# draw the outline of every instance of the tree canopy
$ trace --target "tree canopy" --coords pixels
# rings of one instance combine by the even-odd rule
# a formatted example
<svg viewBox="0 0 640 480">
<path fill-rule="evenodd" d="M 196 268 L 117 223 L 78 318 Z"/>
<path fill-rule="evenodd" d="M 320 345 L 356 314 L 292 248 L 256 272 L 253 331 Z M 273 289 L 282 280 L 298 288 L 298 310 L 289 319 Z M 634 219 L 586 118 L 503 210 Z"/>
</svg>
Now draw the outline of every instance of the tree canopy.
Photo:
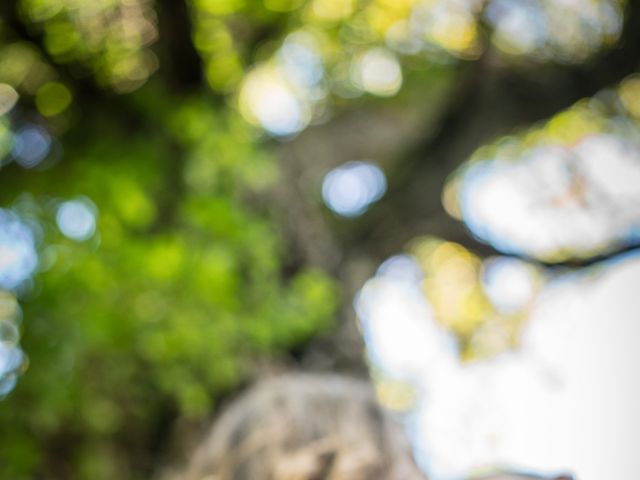
<svg viewBox="0 0 640 480">
<path fill-rule="evenodd" d="M 548 273 L 583 268 L 637 247 L 640 222 L 640 77 L 637 73 L 640 44 L 640 3 L 620 0 L 131 0 L 5 0 L 0 8 L 0 391 L 0 477 L 5 478 L 149 478 L 164 452 L 171 423 L 178 417 L 197 422 L 207 418 L 218 399 L 272 363 L 296 361 L 317 367 L 363 369 L 363 347 L 351 307 L 354 295 L 383 260 L 402 251 L 416 259 L 427 274 L 423 292 L 442 323 L 457 333 L 465 359 L 488 355 L 514 344 L 528 304 L 505 305 L 482 283 L 485 261 L 516 260 L 535 285 Z M 503 342 L 485 342 L 497 328 Z"/>
</svg>

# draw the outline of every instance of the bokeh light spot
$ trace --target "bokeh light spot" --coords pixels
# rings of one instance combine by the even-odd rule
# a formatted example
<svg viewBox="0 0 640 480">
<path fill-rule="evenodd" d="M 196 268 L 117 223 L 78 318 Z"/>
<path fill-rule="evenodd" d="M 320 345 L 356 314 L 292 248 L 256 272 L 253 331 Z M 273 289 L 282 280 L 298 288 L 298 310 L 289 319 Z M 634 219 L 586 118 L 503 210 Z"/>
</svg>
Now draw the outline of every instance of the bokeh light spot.
<svg viewBox="0 0 640 480">
<path fill-rule="evenodd" d="M 623 2 L 619 0 L 568 0 L 564 1 L 548 0 L 494 0 L 489 2 L 485 12 L 488 22 L 493 28 L 492 42 L 501 50 L 510 55 L 525 55 L 541 61 L 552 59 L 566 63 L 580 63 L 604 46 L 612 43 L 619 37 L 622 24 L 622 12 Z"/>
<path fill-rule="evenodd" d="M 82 241 L 89 239 L 94 234 L 96 226 L 96 218 L 95 209 L 91 203 L 85 199 L 77 199 L 64 202 L 58 207 L 56 218 L 57 225 L 61 232 L 67 237 L 73 240 Z"/>
<path fill-rule="evenodd" d="M 497 158 L 473 164 L 463 175 L 460 192 L 461 208 L 465 222 L 474 233 L 505 252 L 522 252 L 549 260 L 557 260 L 568 257 L 589 255 L 598 250 L 627 240 L 640 220 L 640 211 L 637 206 L 640 193 L 637 186 L 640 176 L 637 147 L 611 135 L 592 135 L 568 148 L 544 146 L 524 152 L 518 162 L 504 162 Z M 615 205 L 622 214 L 610 215 L 608 209 Z"/>
<path fill-rule="evenodd" d="M 625 107 L 633 117 L 640 119 L 640 75 L 635 74 L 623 81 L 619 88 L 619 93 L 620 99 Z"/>
<path fill-rule="evenodd" d="M 402 84 L 402 71 L 397 58 L 393 53 L 387 50 L 378 48 L 374 48 L 366 52 L 357 62 L 352 73 L 353 81 L 358 87 L 365 91 L 378 96 L 391 96 L 396 94 L 399 90 Z"/>
<path fill-rule="evenodd" d="M 278 61 L 285 70 L 285 74 L 289 77 L 291 81 L 307 88 L 311 88 L 317 85 L 324 75 L 324 69 L 322 60 L 317 50 L 316 41 L 314 37 L 309 32 L 299 31 L 288 35 L 278 53 Z"/>
<path fill-rule="evenodd" d="M 330 209 L 340 215 L 347 217 L 354 217 L 363 214 L 370 204 L 380 199 L 386 191 L 386 179 L 381 169 L 375 165 L 366 162 L 354 161 L 345 164 L 330 171 L 324 178 L 322 188 L 322 196 L 325 203 Z"/>
<path fill-rule="evenodd" d="M 503 313 L 512 313 L 524 309 L 534 296 L 536 288 L 534 269 L 525 262 L 517 259 L 505 257 L 496 257 L 484 261 L 482 267 L 482 283 L 484 291 L 496 309 Z"/>
<path fill-rule="evenodd" d="M 61 83 L 57 82 L 48 82 L 38 89 L 35 99 L 36 106 L 42 115 L 47 116 L 54 116 L 64 111 L 70 105 L 72 98 L 71 93 L 67 87 Z"/>
<path fill-rule="evenodd" d="M 241 87 L 239 102 L 240 111 L 244 118 L 250 122 L 261 126 L 271 134 L 278 137 L 286 137 L 298 133 L 308 125 L 311 115 L 310 105 L 301 92 L 296 89 L 295 85 L 288 81 L 279 69 L 267 65 L 254 70 L 247 75 Z"/>
<path fill-rule="evenodd" d="M 37 265 L 37 256 L 35 238 L 30 228 L 12 213 L 6 210 L 0 209 L 0 287 L 11 290 L 19 286 L 32 275 Z"/>
<path fill-rule="evenodd" d="M 312 9 L 314 15 L 323 20 L 335 21 L 343 19 L 351 15 L 354 8 L 354 0 L 313 0 Z"/>
<path fill-rule="evenodd" d="M 418 284 L 423 278 L 423 273 L 420 267 L 416 262 L 414 258 L 408 255 L 395 255 L 383 262 L 379 267 L 377 271 L 377 276 L 382 276 L 386 278 Z"/>
<path fill-rule="evenodd" d="M 33 125 L 28 125 L 15 132 L 12 153 L 17 163 L 26 168 L 32 168 L 37 166 L 45 159 L 49 152 L 51 147 L 51 137 L 45 129 L 39 126 Z"/>
<path fill-rule="evenodd" d="M 5 114 L 11 110 L 18 100 L 19 96 L 15 89 L 10 85 L 4 83 L 0 83 L 0 116 Z"/>
</svg>

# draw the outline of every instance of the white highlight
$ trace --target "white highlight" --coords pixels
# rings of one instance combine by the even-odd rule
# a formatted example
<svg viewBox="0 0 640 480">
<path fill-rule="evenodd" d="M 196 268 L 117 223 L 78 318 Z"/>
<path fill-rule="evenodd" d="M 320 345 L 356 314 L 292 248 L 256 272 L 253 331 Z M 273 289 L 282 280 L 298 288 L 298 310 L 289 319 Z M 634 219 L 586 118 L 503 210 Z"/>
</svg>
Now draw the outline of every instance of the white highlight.
<svg viewBox="0 0 640 480">
<path fill-rule="evenodd" d="M 296 85 L 289 81 L 280 69 L 269 66 L 263 66 L 257 68 L 248 74 L 241 88 L 239 100 L 241 113 L 248 121 L 261 126 L 271 134 L 278 137 L 285 137 L 293 135 L 304 129 L 309 123 L 311 116 L 311 106 L 304 94 Z"/>
<path fill-rule="evenodd" d="M 48 155 L 51 147 L 51 138 L 47 131 L 43 128 L 35 125 L 29 125 L 18 130 L 15 134 L 12 153 L 17 163 L 26 168 L 33 168 L 40 164 Z"/>
<path fill-rule="evenodd" d="M 385 49 L 377 48 L 368 51 L 362 56 L 356 64 L 353 73 L 353 80 L 356 85 L 363 90 L 375 95 L 382 96 L 393 96 L 398 92 L 402 84 L 402 71 L 396 56 L 391 52 Z"/>
<path fill-rule="evenodd" d="M 95 211 L 93 207 L 87 200 L 82 199 L 80 200 L 74 200 L 63 202 L 58 208 L 56 216 L 56 221 L 59 229 L 65 236 L 73 240 L 82 241 L 89 239 L 95 233 L 96 224 Z"/>
<path fill-rule="evenodd" d="M 381 169 L 373 164 L 359 161 L 345 163 L 345 164 L 330 171 L 324 178 L 322 188 L 322 196 L 326 205 L 337 214 L 348 217 L 354 217 L 363 214 L 370 204 L 380 199 L 386 191 L 386 179 Z"/>
<path fill-rule="evenodd" d="M 503 467 L 549 474 L 569 471 L 582 480 L 601 480 L 605 478 L 634 479 L 640 469 L 637 446 L 640 442 L 640 376 L 640 322 L 637 317 L 638 305 L 637 286 L 640 282 L 640 258 L 628 257 L 609 266 L 600 276 L 568 276 L 547 286 L 538 299 L 523 335 L 521 350 L 492 359 L 466 364 L 460 362 L 449 336 L 436 324 L 410 267 L 400 271 L 393 266 L 402 264 L 405 260 L 393 260 L 363 287 L 355 303 L 363 328 L 370 357 L 376 368 L 388 375 L 412 382 L 420 394 L 415 408 L 407 417 L 418 459 L 432 480 L 446 480 L 467 477 L 472 471 L 485 467 Z"/>
<path fill-rule="evenodd" d="M 37 255 L 34 235 L 29 227 L 10 212 L 0 209 L 0 288 L 8 289 L 10 290 L 18 287 L 31 276 L 37 265 Z"/>
<path fill-rule="evenodd" d="M 530 255 L 545 258 L 563 250 L 574 251 L 578 254 L 590 253 L 610 244 L 623 241 L 634 233 L 640 223 L 640 149 L 612 135 L 589 136 L 570 149 L 548 146 L 536 148 L 517 161 L 507 161 L 497 158 L 473 164 L 463 175 L 461 186 L 461 208 L 464 221 L 474 233 L 504 252 L 525 252 Z"/>
<path fill-rule="evenodd" d="M 485 292 L 496 309 L 504 313 L 509 313 L 522 310 L 533 297 L 535 293 L 534 273 L 531 266 L 520 260 L 507 257 L 494 257 L 483 262 L 482 273 L 482 284 Z"/>
<path fill-rule="evenodd" d="M 11 85 L 4 83 L 0 83 L 0 116 L 1 116 L 9 112 L 14 107 L 18 100 L 19 96 L 15 89 Z"/>
</svg>

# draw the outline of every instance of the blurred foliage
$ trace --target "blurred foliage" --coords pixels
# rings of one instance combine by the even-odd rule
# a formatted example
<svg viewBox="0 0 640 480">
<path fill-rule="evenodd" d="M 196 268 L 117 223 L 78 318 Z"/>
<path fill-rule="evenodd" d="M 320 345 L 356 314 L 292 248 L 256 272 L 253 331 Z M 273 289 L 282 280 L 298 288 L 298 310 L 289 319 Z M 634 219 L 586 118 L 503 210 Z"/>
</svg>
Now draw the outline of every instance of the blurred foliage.
<svg viewBox="0 0 640 480">
<path fill-rule="evenodd" d="M 135 478 L 139 474 L 130 463 L 139 448 L 151 439 L 159 416 L 173 403 L 187 416 L 198 417 L 208 413 L 215 394 L 233 386 L 256 366 L 255 362 L 307 340 L 313 333 L 328 326 L 335 307 L 335 289 L 325 276 L 315 271 L 302 271 L 285 282 L 281 281 L 282 245 L 267 213 L 251 207 L 242 198 L 244 192 L 261 187 L 275 174 L 270 158 L 258 150 L 238 118 L 223 115 L 199 102 L 184 101 L 178 109 L 154 102 L 153 114 L 135 133 L 117 124 L 103 122 L 85 138 L 64 138 L 64 157 L 58 165 L 38 171 L 19 171 L 13 164 L 2 173 L 13 181 L 2 190 L 3 203 L 13 201 L 13 211 L 38 228 L 39 271 L 31 288 L 24 287 L 22 347 L 29 356 L 30 369 L 0 410 L 2 478 L 21 478 L 39 470 L 50 447 L 62 435 L 70 456 L 51 451 L 66 463 L 57 467 L 74 478 Z M 96 206 L 97 233 L 83 242 L 65 237 L 58 227 L 62 200 L 85 198 Z M 176 163 L 184 164 L 184 179 L 173 178 Z M 144 113 L 149 92 L 141 92 L 137 99 Z"/>
<path fill-rule="evenodd" d="M 18 6 L 27 26 L 42 35 L 42 47 L 14 38 L 9 27 L 0 46 L 2 129 L 2 205 L 34 233 L 38 261 L 36 274 L 18 286 L 5 284 L 7 298 L 21 300 L 21 347 L 28 357 L 28 369 L 0 409 L 0 477 L 5 478 L 142 478 L 149 473 L 153 461 L 149 449 L 167 415 L 175 411 L 194 419 L 209 415 L 213 400 L 253 372 L 261 361 L 287 351 L 331 325 L 337 302 L 337 290 L 323 272 L 306 269 L 283 277 L 286 254 L 269 209 L 255 202 L 278 176 L 272 157 L 258 145 L 256 136 L 238 115 L 223 107 L 215 96 L 174 94 L 156 80 L 111 107 L 91 103 L 97 99 L 79 99 L 74 87 L 83 85 L 60 64 L 92 72 L 98 85 L 122 93 L 138 88 L 155 69 L 155 54 L 146 48 L 158 35 L 150 2 L 23 2 Z M 95 224 L 95 232 L 61 217 L 64 205 L 83 206 Z M 15 382 L 15 367 L 6 379 Z"/>
<path fill-rule="evenodd" d="M 421 285 L 425 296 L 432 308 L 435 320 L 454 334 L 459 342 L 460 355 L 463 360 L 472 360 L 491 357 L 512 349 L 518 344 L 520 330 L 539 289 L 543 283 L 543 274 L 536 266 L 519 260 L 502 257 L 494 257 L 483 260 L 461 245 L 435 238 L 428 237 L 416 239 L 410 249 L 413 257 L 425 275 Z"/>
<path fill-rule="evenodd" d="M 164 0 L 10 0 L 0 8 L 0 180 L 0 395 L 7 395 L 0 407 L 0 477 L 15 480 L 31 478 L 144 478 L 153 469 L 164 422 L 173 415 L 204 419 L 217 397 L 251 375 L 262 361 L 288 352 L 331 326 L 340 295 L 326 273 L 292 263 L 267 193 L 279 177 L 268 136 L 286 140 L 357 98 L 393 97 L 411 78 L 449 80 L 443 73 L 495 46 L 506 62 L 581 63 L 615 41 L 620 34 L 624 1 L 514 2 L 467 0 L 262 0 Z M 416 255 L 433 278 L 425 280 L 426 295 L 440 308 L 439 319 L 472 342 L 482 320 L 495 315 L 479 285 L 480 261 L 458 245 L 431 243 L 417 247 Z M 620 99 L 631 115 L 638 117 L 637 79 L 631 78 L 620 87 Z M 462 282 L 468 284 L 451 300 L 441 285 Z M 542 20 L 523 26 L 522 11 Z M 577 110 L 551 122 L 573 122 Z M 406 404 L 409 393 L 395 402 Z"/>
<path fill-rule="evenodd" d="M 144 83 L 157 67 L 158 59 L 147 47 L 156 40 L 158 34 L 152 2 L 147 0 L 137 1 L 112 1 L 84 2 L 76 0 L 22 0 L 20 4 L 20 12 L 30 26 L 42 34 L 44 45 L 48 54 L 58 63 L 78 62 L 94 72 L 99 83 L 110 86 L 120 92 L 131 91 Z"/>
</svg>

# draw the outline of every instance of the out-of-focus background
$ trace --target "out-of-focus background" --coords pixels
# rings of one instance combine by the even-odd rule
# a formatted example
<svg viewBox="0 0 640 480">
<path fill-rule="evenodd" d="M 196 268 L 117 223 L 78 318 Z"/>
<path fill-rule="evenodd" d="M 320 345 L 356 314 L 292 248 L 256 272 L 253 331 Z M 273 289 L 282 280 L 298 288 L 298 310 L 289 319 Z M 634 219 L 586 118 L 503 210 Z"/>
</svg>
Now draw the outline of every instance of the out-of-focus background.
<svg viewBox="0 0 640 480">
<path fill-rule="evenodd" d="M 371 377 L 382 405 L 403 421 L 421 466 L 435 480 L 458 478 L 500 467 L 542 472 L 573 471 L 583 480 L 637 479 L 640 420 L 640 304 L 640 132 L 640 2 L 611 0 L 5 0 L 0 5 L 0 473 L 1 479 L 148 479 L 179 447 L 180 432 L 202 431 L 220 404 L 252 380 L 280 369 L 334 370 Z"/>
</svg>

